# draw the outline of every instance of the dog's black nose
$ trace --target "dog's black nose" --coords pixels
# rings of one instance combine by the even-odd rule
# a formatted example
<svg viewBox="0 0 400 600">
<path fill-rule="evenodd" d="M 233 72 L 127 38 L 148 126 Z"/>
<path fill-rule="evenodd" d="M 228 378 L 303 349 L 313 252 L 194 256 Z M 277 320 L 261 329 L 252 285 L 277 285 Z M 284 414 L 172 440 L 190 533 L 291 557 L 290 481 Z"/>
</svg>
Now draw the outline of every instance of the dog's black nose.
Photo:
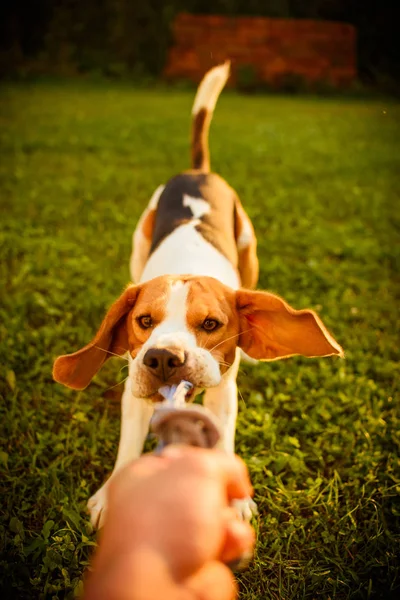
<svg viewBox="0 0 400 600">
<path fill-rule="evenodd" d="M 177 369 L 185 364 L 186 358 L 184 353 L 179 353 L 179 351 L 172 351 L 165 349 L 150 348 L 144 355 L 143 362 L 152 372 L 156 376 L 161 380 L 166 382 L 174 374 Z"/>
</svg>

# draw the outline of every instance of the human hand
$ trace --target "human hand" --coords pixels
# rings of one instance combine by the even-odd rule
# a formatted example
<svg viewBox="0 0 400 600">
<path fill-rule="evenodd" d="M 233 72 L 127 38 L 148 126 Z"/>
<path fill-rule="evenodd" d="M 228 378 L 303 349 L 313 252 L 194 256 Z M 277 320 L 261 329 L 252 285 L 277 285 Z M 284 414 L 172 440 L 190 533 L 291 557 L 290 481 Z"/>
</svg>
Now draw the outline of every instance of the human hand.
<svg viewBox="0 0 400 600">
<path fill-rule="evenodd" d="M 98 549 L 93 562 L 93 572 L 88 581 L 85 600 L 153 600 L 157 598 L 180 600 L 230 600 L 236 597 L 236 585 L 230 570 L 222 563 L 232 561 L 252 550 L 254 543 L 254 531 L 246 522 L 238 520 L 235 511 L 230 506 L 231 500 L 248 497 L 252 491 L 246 467 L 240 459 L 215 450 L 207 450 L 182 446 L 168 446 L 160 456 L 145 455 L 122 470 L 110 484 L 108 510 Z"/>
</svg>

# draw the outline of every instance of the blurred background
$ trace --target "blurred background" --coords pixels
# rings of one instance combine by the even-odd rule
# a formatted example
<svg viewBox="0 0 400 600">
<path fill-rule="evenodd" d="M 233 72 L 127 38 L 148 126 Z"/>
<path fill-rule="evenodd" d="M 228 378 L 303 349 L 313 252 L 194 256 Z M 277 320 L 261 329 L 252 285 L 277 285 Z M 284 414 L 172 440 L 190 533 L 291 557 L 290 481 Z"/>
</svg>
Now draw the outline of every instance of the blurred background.
<svg viewBox="0 0 400 600">
<path fill-rule="evenodd" d="M 228 52 L 234 60 L 234 84 L 243 88 L 271 87 L 296 91 L 310 87 L 354 87 L 356 79 L 364 85 L 391 92 L 398 90 L 400 46 L 397 35 L 398 21 L 395 17 L 395 2 L 371 0 L 150 0 L 144 2 L 126 0 L 19 0 L 1 3 L 0 72 L 3 76 L 29 77 L 41 75 L 65 75 L 88 74 L 119 78 L 129 77 L 148 81 L 163 76 L 169 79 L 199 79 L 199 73 L 219 59 L 212 54 L 213 34 L 221 33 L 218 28 L 225 27 L 220 50 Z M 252 44 L 252 25 L 247 25 L 247 36 L 243 32 L 243 23 L 239 35 L 229 38 L 225 29 L 239 26 L 233 22 L 201 21 L 200 25 L 181 25 L 182 12 L 197 15 L 219 15 L 227 17 L 268 17 L 276 19 L 295 19 L 297 24 L 289 30 L 284 24 L 279 31 L 278 22 L 258 27 Z M 210 65 L 204 59 L 196 74 L 194 64 L 177 67 L 170 61 L 174 46 L 188 51 L 191 44 L 199 50 L 208 41 Z M 262 63 L 261 48 L 268 45 L 275 63 L 273 75 L 262 73 L 255 63 L 258 52 L 258 64 Z M 326 59 L 316 75 L 307 74 L 307 63 L 312 63 L 318 55 Z M 346 65 L 347 71 L 343 77 L 332 76 L 331 65 Z M 247 56 L 232 56 L 232 39 L 237 52 L 247 48 Z M 289 52 L 273 43 L 274 39 L 288 42 Z M 347 24 L 347 28 L 329 28 L 327 22 Z M 306 31 L 303 20 L 318 20 Z M 296 56 L 302 61 L 302 68 L 292 64 Z M 354 62 L 355 72 L 350 74 Z"/>
</svg>

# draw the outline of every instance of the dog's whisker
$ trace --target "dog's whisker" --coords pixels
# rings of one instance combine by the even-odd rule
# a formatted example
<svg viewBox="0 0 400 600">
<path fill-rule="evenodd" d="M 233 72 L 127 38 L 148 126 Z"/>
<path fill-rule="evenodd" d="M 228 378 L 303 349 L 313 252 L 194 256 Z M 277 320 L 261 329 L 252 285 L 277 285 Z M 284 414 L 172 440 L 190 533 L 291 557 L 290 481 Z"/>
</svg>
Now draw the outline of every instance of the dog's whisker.
<svg viewBox="0 0 400 600">
<path fill-rule="evenodd" d="M 128 352 L 128 350 L 123 348 L 122 349 L 124 350 L 124 354 L 119 354 L 112 352 L 109 350 L 102 348 L 99 346 L 95 345 L 94 347 L 105 352 L 106 353 L 119 358 L 126 361 L 126 362 L 130 362 L 128 358 L 123 355 Z"/>
<path fill-rule="evenodd" d="M 223 361 L 218 361 L 218 364 L 222 366 L 230 367 L 231 365 L 230 363 Z"/>
<path fill-rule="evenodd" d="M 227 341 L 228 341 L 244 333 L 246 333 L 252 330 L 254 328 L 252 327 L 247 330 L 243 331 L 242 331 L 229 337 L 224 339 L 220 342 L 214 346 L 209 350 L 211 352 L 217 348 L 219 346 Z"/>
<path fill-rule="evenodd" d="M 118 382 L 114 385 L 106 389 L 108 390 L 105 391 L 109 391 L 120 385 L 124 384 L 127 380 L 129 378 L 129 374 L 126 378 L 119 382 Z"/>
<path fill-rule="evenodd" d="M 244 406 L 246 406 L 246 402 L 245 401 L 242 393 L 239 387 L 237 387 L 238 393 L 240 397 L 242 402 L 243 402 Z"/>
<path fill-rule="evenodd" d="M 239 336 L 240 334 L 238 333 L 224 339 L 220 342 L 212 347 L 209 351 L 211 352 L 224 343 L 234 338 Z"/>
<path fill-rule="evenodd" d="M 205 345 L 200 345 L 200 348 L 206 350 L 208 349 L 208 343 L 210 339 L 211 338 L 207 338 L 206 341 Z"/>
</svg>

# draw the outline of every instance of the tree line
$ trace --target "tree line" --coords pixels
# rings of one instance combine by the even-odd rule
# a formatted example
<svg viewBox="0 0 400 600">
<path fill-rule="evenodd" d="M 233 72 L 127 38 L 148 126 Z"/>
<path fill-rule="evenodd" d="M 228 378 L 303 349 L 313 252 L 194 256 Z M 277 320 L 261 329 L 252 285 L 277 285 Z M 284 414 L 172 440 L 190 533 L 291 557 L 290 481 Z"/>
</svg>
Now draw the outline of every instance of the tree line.
<svg viewBox="0 0 400 600">
<path fill-rule="evenodd" d="M 168 47 L 171 42 L 171 24 L 176 14 L 182 11 L 198 14 L 217 14 L 237 16 L 264 16 L 284 18 L 306 18 L 341 21 L 356 25 L 358 32 L 358 51 L 359 71 L 362 79 L 372 80 L 385 74 L 397 79 L 399 75 L 400 52 L 393 4 L 387 0 L 15 0 L 2 3 L 0 10 L 0 71 L 4 74 L 12 74 L 25 65 L 34 63 L 44 71 L 55 72 L 75 71 L 82 72 L 98 71 L 105 75 L 122 76 L 129 73 L 146 74 L 156 76 L 160 74 L 165 63 Z"/>
</svg>

